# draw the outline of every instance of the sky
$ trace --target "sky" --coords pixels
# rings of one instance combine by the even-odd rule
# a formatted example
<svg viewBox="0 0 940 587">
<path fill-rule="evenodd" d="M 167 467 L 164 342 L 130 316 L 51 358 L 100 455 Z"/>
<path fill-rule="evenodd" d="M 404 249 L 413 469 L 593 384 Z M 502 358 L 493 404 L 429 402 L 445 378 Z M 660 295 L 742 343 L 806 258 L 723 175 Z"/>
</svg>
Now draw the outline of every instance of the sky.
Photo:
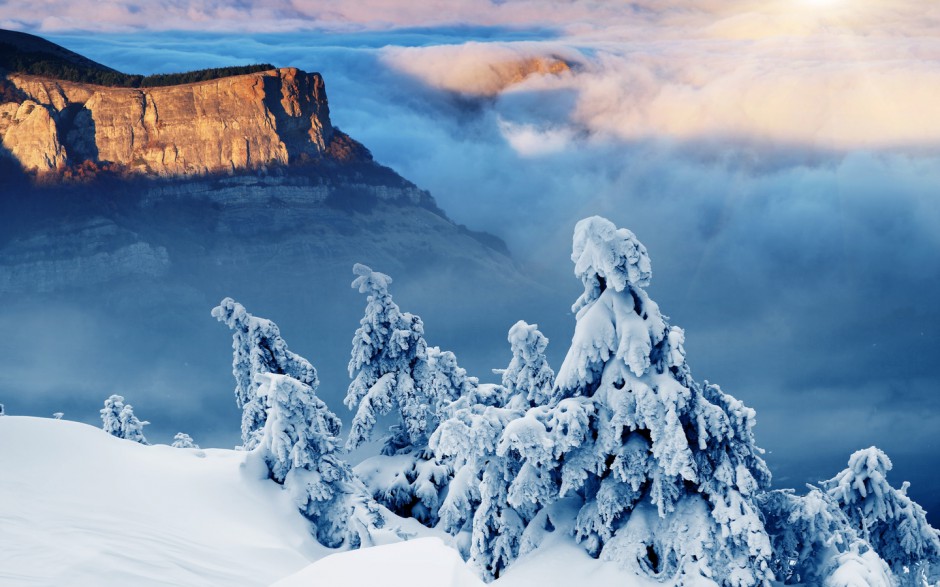
<svg viewBox="0 0 940 587">
<path fill-rule="evenodd" d="M 24 4 L 0 0 L 0 27 L 37 33 L 109 66 L 133 73 L 164 72 L 265 61 L 324 73 L 334 124 L 365 144 L 378 160 L 430 192 L 454 221 L 502 236 L 523 268 L 572 303 L 579 290 L 569 260 L 571 229 L 581 217 L 600 214 L 633 231 L 647 247 L 654 265 L 650 293 L 674 324 L 685 327 L 689 362 L 696 379 L 708 379 L 758 410 L 757 436 L 778 485 L 794 487 L 833 476 L 854 450 L 877 444 L 896 462 L 891 481 L 911 480 L 913 495 L 938 519 L 940 472 L 940 307 L 940 3 L 917 0 L 651 0 L 632 2 L 430 0 L 422 3 L 367 1 L 107 2 L 40 0 Z M 478 338 L 463 335 L 430 300 L 412 295 L 413 310 L 443 315 L 428 329 L 480 372 Z M 551 338 L 550 357 L 558 368 L 574 327 L 569 308 L 560 302 L 555 312 L 534 308 L 530 317 Z M 505 333 L 506 314 L 496 307 L 477 327 Z M 561 73 L 524 75 L 532 63 L 565 63 Z"/>
</svg>

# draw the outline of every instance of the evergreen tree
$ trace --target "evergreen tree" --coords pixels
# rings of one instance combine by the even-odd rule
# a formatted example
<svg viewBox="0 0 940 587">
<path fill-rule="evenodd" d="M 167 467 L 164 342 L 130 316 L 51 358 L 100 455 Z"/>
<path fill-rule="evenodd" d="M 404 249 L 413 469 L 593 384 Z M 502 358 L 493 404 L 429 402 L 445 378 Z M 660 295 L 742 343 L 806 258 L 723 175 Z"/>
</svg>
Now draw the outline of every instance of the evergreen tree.
<svg viewBox="0 0 940 587">
<path fill-rule="evenodd" d="M 104 407 L 100 412 L 103 425 L 102 427 L 105 432 L 119 438 L 124 438 L 122 431 L 122 427 L 120 417 L 124 404 L 124 400 L 123 396 L 117 395 L 111 395 L 104 403 Z"/>
<path fill-rule="evenodd" d="M 429 436 L 439 425 L 442 408 L 461 395 L 472 392 L 478 382 L 458 366 L 453 353 L 426 345 L 421 317 L 402 312 L 388 291 L 392 278 L 357 263 L 352 270 L 357 277 L 351 286 L 368 295 L 364 315 L 353 339 L 349 373 L 352 379 L 345 401 L 348 407 L 356 410 L 346 446 L 349 451 L 370 439 L 379 416 L 395 412 L 398 420 L 385 440 L 382 454 L 387 457 L 398 455 L 397 459 L 386 459 L 381 465 L 389 474 L 365 477 L 376 499 L 400 515 L 409 516 L 431 526 L 437 522 L 441 493 L 453 474 L 448 463 L 436 460 L 428 447 Z M 367 466 L 380 466 L 373 462 Z"/>
<path fill-rule="evenodd" d="M 770 536 L 773 552 L 771 568 L 776 580 L 786 585 L 797 584 L 834 586 L 840 584 L 840 576 L 863 578 L 869 587 L 891 587 L 890 572 L 886 564 L 857 533 L 833 499 L 826 493 L 810 485 L 806 496 L 797 496 L 792 489 L 765 492 L 757 496 L 765 526 Z"/>
<path fill-rule="evenodd" d="M 174 448 L 196 449 L 200 448 L 193 440 L 189 435 L 182 432 L 178 432 L 175 436 L 173 441 L 171 445 Z"/>
<path fill-rule="evenodd" d="M 288 375 L 258 374 L 256 378 L 259 396 L 268 405 L 268 416 L 259 445 L 272 479 L 281 484 L 289 491 L 298 508 L 314 525 L 317 538 L 323 545 L 333 548 L 343 545 L 358 547 L 362 539 L 362 532 L 371 527 L 381 527 L 383 522 L 376 505 L 367 494 L 365 488 L 346 463 L 339 458 L 341 421 L 315 393 L 315 388 Z"/>
<path fill-rule="evenodd" d="M 120 430 L 120 437 L 135 442 L 145 445 L 150 445 L 145 437 L 142 428 L 150 423 L 147 421 L 141 421 L 134 415 L 132 406 L 129 404 L 124 404 L 119 414 Z"/>
<path fill-rule="evenodd" d="M 889 564 L 896 577 L 904 584 L 916 584 L 920 582 L 919 577 L 940 566 L 940 533 L 928 523 L 924 509 L 907 496 L 908 483 L 904 482 L 900 489 L 893 488 L 886 478 L 893 465 L 887 455 L 875 446 L 851 454 L 847 468 L 823 484 L 829 496 L 844 513 L 853 529 Z"/>
<path fill-rule="evenodd" d="M 532 325 L 520 320 L 509 330 L 508 339 L 512 353 L 512 358 L 507 368 L 501 372 L 503 385 L 511 397 L 518 397 L 525 400 L 528 407 L 546 405 L 550 403 L 554 377 L 554 373 L 545 356 L 548 340 L 538 329 L 537 325 Z"/>
<path fill-rule="evenodd" d="M 242 449 L 251 450 L 259 443 L 266 417 L 265 404 L 258 397 L 256 375 L 268 373 L 288 375 L 307 385 L 314 387 L 318 385 L 316 371 L 307 360 L 289 350 L 275 323 L 269 320 L 253 316 L 240 304 L 227 297 L 212 312 L 213 316 L 233 330 L 233 372 L 236 382 L 235 394 L 237 406 L 243 410 L 242 421 Z"/>
<path fill-rule="evenodd" d="M 104 407 L 100 412 L 104 431 L 118 438 L 127 439 L 142 444 L 149 445 L 143 433 L 143 426 L 148 425 L 148 421 L 141 421 L 134 415 L 132 405 L 124 403 L 124 397 L 119 395 L 111 395 L 104 403 Z"/>
<path fill-rule="evenodd" d="M 769 485 L 770 476 L 753 438 L 754 412 L 713 385 L 694 382 L 685 359 L 683 330 L 671 326 L 645 291 L 652 273 L 646 249 L 627 229 L 618 229 L 606 219 L 595 217 L 580 221 L 575 230 L 572 259 L 585 290 L 572 308 L 578 318 L 571 346 L 557 376 L 552 406 L 534 408 L 506 426 L 497 455 L 515 450 L 525 462 L 508 488 L 510 505 L 540 508 L 561 496 L 576 496 L 583 503 L 575 523 L 575 536 L 592 556 L 616 561 L 635 572 L 658 578 L 707 576 L 727 587 L 745 587 L 769 582 L 771 548 L 752 496 Z"/>
<path fill-rule="evenodd" d="M 522 465 L 517 456 L 506 451 L 498 454 L 500 439 L 508 423 L 522 417 L 527 409 L 550 400 L 554 373 L 548 365 L 544 353 L 548 341 L 535 326 L 519 321 L 510 329 L 508 338 L 513 355 L 508 368 L 501 371 L 503 386 L 479 386 L 477 392 L 465 395 L 450 406 L 451 416 L 443 422 L 431 439 L 431 445 L 439 455 L 453 457 L 457 470 L 440 511 L 441 520 L 446 530 L 453 534 L 463 531 L 470 531 L 469 559 L 471 563 L 485 580 L 495 580 L 520 553 L 525 527 L 538 511 L 530 502 L 520 501 L 510 504 L 509 482 L 519 476 Z M 537 489 L 540 485 L 534 482 L 528 488 Z"/>
</svg>

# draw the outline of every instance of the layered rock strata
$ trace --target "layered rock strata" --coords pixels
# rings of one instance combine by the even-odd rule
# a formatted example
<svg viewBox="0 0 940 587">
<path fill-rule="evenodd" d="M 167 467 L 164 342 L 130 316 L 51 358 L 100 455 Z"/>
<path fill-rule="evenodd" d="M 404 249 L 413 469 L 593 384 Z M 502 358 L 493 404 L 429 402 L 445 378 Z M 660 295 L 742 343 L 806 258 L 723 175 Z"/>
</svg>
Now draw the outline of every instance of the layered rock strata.
<svg viewBox="0 0 940 587">
<path fill-rule="evenodd" d="M 51 172 L 87 161 L 116 164 L 131 172 L 163 176 L 185 176 L 289 164 L 328 155 L 333 137 L 349 140 L 333 130 L 322 76 L 292 68 L 286 68 L 183 85 L 152 88 L 112 88 L 17 74 L 7 77 L 26 97 L 25 101 L 0 104 L 0 135 L 4 149 L 30 171 Z"/>
</svg>

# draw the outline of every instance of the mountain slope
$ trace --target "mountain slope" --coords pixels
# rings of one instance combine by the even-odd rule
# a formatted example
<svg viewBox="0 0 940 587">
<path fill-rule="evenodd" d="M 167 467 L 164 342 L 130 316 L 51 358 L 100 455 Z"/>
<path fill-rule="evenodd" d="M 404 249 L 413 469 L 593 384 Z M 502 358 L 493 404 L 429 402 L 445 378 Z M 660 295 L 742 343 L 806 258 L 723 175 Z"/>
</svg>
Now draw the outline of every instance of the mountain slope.
<svg viewBox="0 0 940 587">
<path fill-rule="evenodd" d="M 82 72 L 117 73 L 115 70 L 40 37 L 23 32 L 0 29 L 0 70 L 14 71 L 26 64 L 37 64 L 41 62 L 61 67 L 70 67 Z"/>
<path fill-rule="evenodd" d="M 230 394 L 230 338 L 207 313 L 224 297 L 232 296 L 256 313 L 278 321 L 294 346 L 320 369 L 327 401 L 337 401 L 347 382 L 348 341 L 359 320 L 362 300 L 349 287 L 353 263 L 365 263 L 396 277 L 396 291 L 431 323 L 446 323 L 455 331 L 474 332 L 480 313 L 531 306 L 531 281 L 520 273 L 500 239 L 455 225 L 437 206 L 430 194 L 373 160 L 367 150 L 332 126 L 322 77 L 284 69 L 157 89 L 108 88 L 31 76 L 10 76 L 31 99 L 0 106 L 14 112 L 0 123 L 8 157 L 0 156 L 0 330 L 0 398 L 14 414 L 48 414 L 47 402 L 75 418 L 94 421 L 96 407 L 109 393 L 122 393 L 146 411 L 160 434 L 174 434 L 169 426 L 185 428 L 204 444 L 233 447 L 238 431 L 221 425 L 235 410 Z M 499 356 L 505 334 L 491 331 L 489 348 Z M 467 366 L 484 373 L 503 362 L 501 357 Z M 48 173 L 25 172 L 21 167 L 28 159 Z M 431 342 L 452 348 L 452 342 L 434 336 Z"/>
</svg>

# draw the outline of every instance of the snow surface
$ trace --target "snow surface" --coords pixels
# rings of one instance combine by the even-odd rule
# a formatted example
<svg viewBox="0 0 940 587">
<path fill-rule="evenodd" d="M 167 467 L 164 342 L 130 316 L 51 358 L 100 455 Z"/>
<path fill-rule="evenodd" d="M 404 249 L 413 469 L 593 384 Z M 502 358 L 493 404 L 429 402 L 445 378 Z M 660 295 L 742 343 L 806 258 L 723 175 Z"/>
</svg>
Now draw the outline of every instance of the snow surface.
<svg viewBox="0 0 940 587">
<path fill-rule="evenodd" d="M 310 533 L 310 524 L 300 516 L 288 493 L 267 477 L 267 469 L 258 454 L 220 449 L 181 449 L 164 445 L 148 446 L 111 436 L 98 428 L 65 420 L 4 416 L 0 420 L 0 575 L 2 587 L 71 586 L 124 587 L 128 585 L 313 587 L 323 585 L 348 585 L 354 587 L 482 587 L 483 583 L 461 559 L 455 546 L 461 539 L 423 526 L 413 520 L 392 520 L 389 529 L 376 533 L 369 548 L 342 553 L 320 546 Z M 497 587 L 561 586 L 626 587 L 670 587 L 672 580 L 661 583 L 626 572 L 614 563 L 592 559 L 570 536 L 578 503 L 565 498 L 545 510 L 556 524 L 537 537 L 540 547 L 521 556 L 493 585 Z M 843 587 L 873 584 L 862 568 L 848 566 L 829 585 Z"/>
<path fill-rule="evenodd" d="M 293 587 L 326 585 L 436 587 L 480 587 L 484 584 L 461 559 L 450 536 L 408 520 L 396 521 L 373 542 L 379 546 L 341 553 L 319 546 L 287 492 L 266 477 L 266 467 L 253 453 L 216 449 L 180 449 L 164 445 L 148 446 L 110 436 L 98 428 L 65 420 L 4 416 L 0 420 L 0 573 L 2 587 L 73 586 L 117 587 L 180 586 L 262 586 Z M 623 574 L 614 564 L 593 560 L 568 535 L 570 528 L 560 527 L 545 538 L 540 549 L 521 558 L 493 585 L 511 587 L 591 584 L 600 587 L 646 587 L 660 584 Z M 394 543 L 396 533 L 411 540 Z"/>
<path fill-rule="evenodd" d="M 195 586 L 224 585 L 228 587 L 266 585 L 299 570 L 330 552 L 317 543 L 287 493 L 266 478 L 266 468 L 249 453 L 226 450 L 181 449 L 163 445 L 147 446 L 117 438 L 90 426 L 64 420 L 0 416 L 0 550 L 0 586 L 77 586 L 114 587 L 162 585 Z"/>
<path fill-rule="evenodd" d="M 331 585 L 398 587 L 481 587 L 485 585 L 464 563 L 457 551 L 446 545 L 440 538 L 430 537 L 416 539 L 405 542 L 341 553 L 324 558 L 298 573 L 276 583 L 271 587 L 317 587 Z"/>
</svg>

